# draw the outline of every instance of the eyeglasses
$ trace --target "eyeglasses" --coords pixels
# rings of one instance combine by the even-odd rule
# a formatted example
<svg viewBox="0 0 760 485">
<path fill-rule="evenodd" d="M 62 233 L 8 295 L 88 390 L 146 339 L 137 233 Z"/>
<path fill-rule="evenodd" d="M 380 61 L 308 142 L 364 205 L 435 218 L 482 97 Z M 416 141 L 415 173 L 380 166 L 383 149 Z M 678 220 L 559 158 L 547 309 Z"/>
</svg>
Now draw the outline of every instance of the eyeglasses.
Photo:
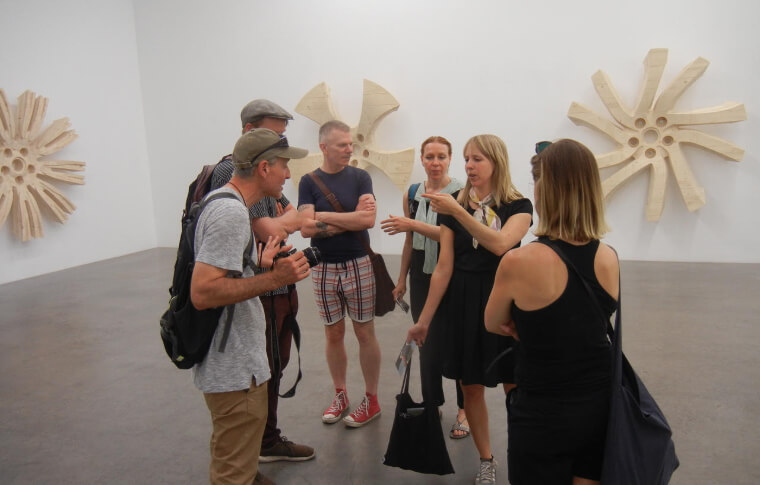
<svg viewBox="0 0 760 485">
<path fill-rule="evenodd" d="M 540 141 L 535 144 L 535 151 L 536 155 L 540 154 L 540 153 L 553 143 L 550 141 Z"/>
<path fill-rule="evenodd" d="M 266 152 L 272 149 L 277 148 L 288 148 L 289 146 L 287 138 L 283 135 L 280 135 L 280 139 L 274 144 L 266 148 L 251 158 L 249 163 L 254 164 L 258 157 L 259 157 Z"/>
</svg>

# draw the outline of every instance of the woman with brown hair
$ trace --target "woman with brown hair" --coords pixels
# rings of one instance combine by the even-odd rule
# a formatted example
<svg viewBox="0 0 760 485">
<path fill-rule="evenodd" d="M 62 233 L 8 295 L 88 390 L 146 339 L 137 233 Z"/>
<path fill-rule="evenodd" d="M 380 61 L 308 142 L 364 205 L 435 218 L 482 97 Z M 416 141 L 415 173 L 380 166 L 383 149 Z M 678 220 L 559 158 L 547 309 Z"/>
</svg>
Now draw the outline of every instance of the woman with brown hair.
<svg viewBox="0 0 760 485">
<path fill-rule="evenodd" d="M 538 217 L 537 242 L 509 252 L 501 261 L 484 317 L 488 331 L 518 339 L 515 374 L 517 387 L 508 395 L 508 462 L 510 483 L 514 485 L 539 483 L 585 485 L 599 483 L 608 412 L 611 369 L 611 351 L 606 332 L 609 317 L 615 309 L 619 290 L 619 267 L 616 252 L 598 240 L 608 231 L 604 218 L 601 183 L 594 155 L 585 146 L 575 141 L 566 139 L 550 144 L 531 160 Z M 559 254 L 563 255 L 573 266 L 567 266 Z M 588 284 L 594 296 L 587 291 L 583 279 Z"/>
<path fill-rule="evenodd" d="M 397 285 L 393 291 L 394 298 L 398 299 L 403 297 L 407 289 L 407 275 L 409 276 L 410 304 L 413 323 L 417 322 L 428 294 L 431 276 L 438 260 L 440 229 L 437 222 L 438 214 L 429 208 L 428 201 L 422 194 L 451 194 L 462 188 L 463 184 L 448 175 L 452 152 L 451 144 L 446 138 L 439 136 L 430 136 L 422 143 L 420 155 L 422 165 L 426 173 L 426 180 L 421 183 L 412 184 L 403 196 L 402 203 L 404 217 L 390 215 L 388 219 L 381 221 L 381 228 L 390 235 L 405 233 L 405 240 L 401 260 L 401 265 Z M 444 403 L 439 344 L 434 333 L 429 333 L 425 349 L 420 348 L 420 368 L 422 393 L 424 401 L 440 406 Z M 470 432 L 464 408 L 463 395 L 460 386 L 456 383 L 458 414 L 449 434 L 452 439 L 466 438 Z"/>
<path fill-rule="evenodd" d="M 504 384 L 506 389 L 513 381 L 513 362 L 509 354 L 490 367 L 495 359 L 513 344 L 513 339 L 486 333 L 483 321 L 484 310 L 501 256 L 513 247 L 517 247 L 531 224 L 533 206 L 517 190 L 511 182 L 506 144 L 496 135 L 477 135 L 466 143 L 464 153 L 467 181 L 463 189 L 453 194 L 424 194 L 433 210 L 439 214 L 440 232 L 440 252 L 438 262 L 432 275 L 429 293 L 418 321 L 408 333 L 408 338 L 423 346 L 430 328 L 440 333 L 443 376 L 460 381 L 464 395 L 464 404 L 474 443 L 480 456 L 480 465 L 475 484 L 495 484 L 495 464 L 491 450 L 484 388 Z"/>
</svg>

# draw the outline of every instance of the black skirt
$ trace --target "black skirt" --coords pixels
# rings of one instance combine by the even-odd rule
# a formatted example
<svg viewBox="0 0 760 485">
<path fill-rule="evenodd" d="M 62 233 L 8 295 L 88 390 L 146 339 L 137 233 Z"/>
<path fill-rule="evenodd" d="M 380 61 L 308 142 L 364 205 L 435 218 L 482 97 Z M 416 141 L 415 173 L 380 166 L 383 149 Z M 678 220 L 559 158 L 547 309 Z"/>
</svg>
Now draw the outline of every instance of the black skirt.
<svg viewBox="0 0 760 485">
<path fill-rule="evenodd" d="M 514 339 L 487 332 L 484 323 L 484 311 L 493 286 L 494 272 L 469 272 L 455 269 L 446 293 L 438 309 L 435 320 L 439 333 L 443 374 L 447 378 L 461 380 L 463 385 L 478 384 L 492 388 L 501 383 L 514 383 L 514 351 L 510 350 L 515 344 Z"/>
</svg>

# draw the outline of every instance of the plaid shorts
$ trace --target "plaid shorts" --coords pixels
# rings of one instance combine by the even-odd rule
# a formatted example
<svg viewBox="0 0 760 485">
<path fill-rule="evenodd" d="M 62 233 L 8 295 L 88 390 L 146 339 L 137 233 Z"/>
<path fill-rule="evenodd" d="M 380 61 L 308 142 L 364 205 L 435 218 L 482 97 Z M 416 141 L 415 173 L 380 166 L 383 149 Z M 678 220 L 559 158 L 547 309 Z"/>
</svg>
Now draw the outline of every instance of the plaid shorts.
<svg viewBox="0 0 760 485">
<path fill-rule="evenodd" d="M 344 318 L 347 308 L 349 316 L 353 322 L 360 323 L 374 320 L 375 296 L 375 280 L 372 266 L 369 255 L 339 263 L 321 263 L 312 268 L 312 279 L 316 301 L 322 321 L 327 325 L 333 324 Z"/>
</svg>

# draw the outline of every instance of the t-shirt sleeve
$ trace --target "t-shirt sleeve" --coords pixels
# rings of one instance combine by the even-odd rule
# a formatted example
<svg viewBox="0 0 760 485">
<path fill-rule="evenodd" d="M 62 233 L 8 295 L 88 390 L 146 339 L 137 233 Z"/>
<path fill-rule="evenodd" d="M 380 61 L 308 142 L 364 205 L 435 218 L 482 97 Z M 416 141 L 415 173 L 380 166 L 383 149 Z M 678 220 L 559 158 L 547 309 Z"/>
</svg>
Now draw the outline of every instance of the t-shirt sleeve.
<svg viewBox="0 0 760 485">
<path fill-rule="evenodd" d="M 302 176 L 299 183 L 298 202 L 298 207 L 305 205 L 314 205 L 317 203 L 314 199 L 312 190 L 311 190 L 313 182 L 308 174 Z"/>
<path fill-rule="evenodd" d="M 199 218 L 196 230 L 196 237 L 195 260 L 224 270 L 243 272 L 243 253 L 251 236 L 248 212 L 239 201 L 227 199 L 210 202 Z"/>
<path fill-rule="evenodd" d="M 359 174 L 359 190 L 358 192 L 359 196 L 366 194 L 372 194 L 374 195 L 373 191 L 372 180 L 368 172 L 364 170 L 362 170 L 358 172 Z"/>
<path fill-rule="evenodd" d="M 455 219 L 452 216 L 448 215 L 438 214 L 437 220 L 439 226 L 445 226 L 451 229 L 453 228 L 453 223 Z"/>
<path fill-rule="evenodd" d="M 531 219 L 530 226 L 533 222 L 532 220 L 533 208 L 532 204 L 530 200 L 526 198 L 522 198 L 512 202 L 506 206 L 508 209 L 505 215 L 504 223 L 513 215 L 524 213 L 531 215 Z"/>
</svg>

